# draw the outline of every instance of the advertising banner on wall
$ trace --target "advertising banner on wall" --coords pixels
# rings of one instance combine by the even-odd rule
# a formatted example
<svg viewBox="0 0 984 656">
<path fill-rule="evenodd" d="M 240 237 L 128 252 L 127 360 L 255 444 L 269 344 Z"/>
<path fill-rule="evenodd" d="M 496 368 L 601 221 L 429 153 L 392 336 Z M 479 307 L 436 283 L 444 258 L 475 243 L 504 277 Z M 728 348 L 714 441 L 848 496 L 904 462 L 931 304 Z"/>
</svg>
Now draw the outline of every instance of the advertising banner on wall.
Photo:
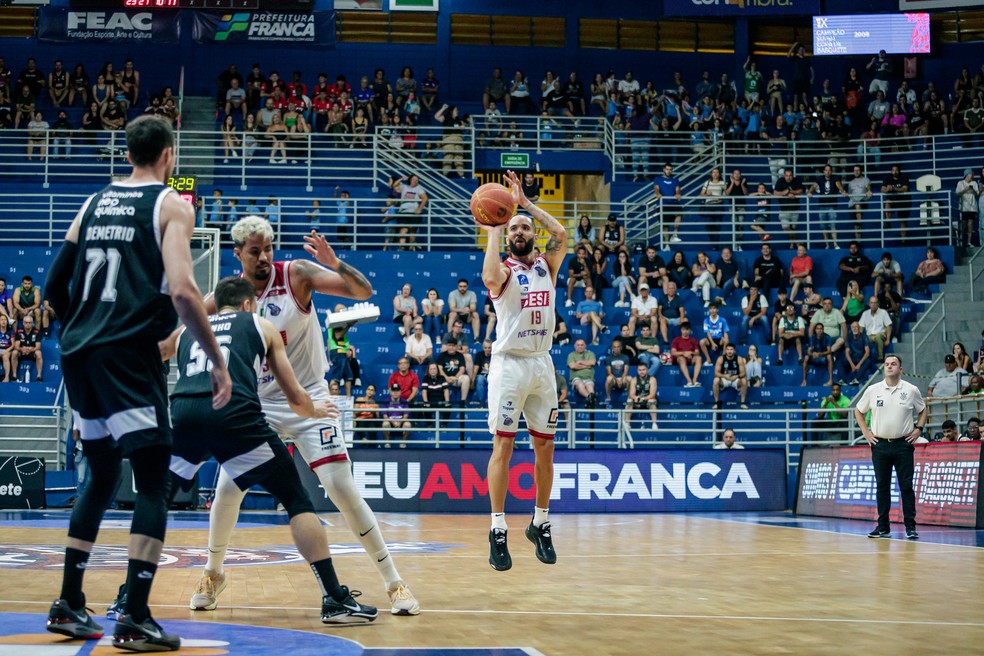
<svg viewBox="0 0 984 656">
<path fill-rule="evenodd" d="M 259 43 L 286 42 L 298 44 L 313 44 L 321 46 L 333 46 L 335 42 L 335 11 L 317 11 L 305 13 L 244 12 L 228 13 L 194 12 L 193 17 L 193 40 L 205 43 Z"/>
<path fill-rule="evenodd" d="M 786 508 L 785 453 L 780 449 L 750 449 L 729 451 L 680 449 L 663 451 L 605 450 L 556 451 L 551 511 L 580 513 L 613 512 L 763 511 Z M 489 450 L 357 450 L 352 452 L 354 478 L 362 495 L 375 510 L 401 512 L 489 512 L 487 469 Z M 533 452 L 516 450 L 511 462 L 506 512 L 529 512 L 535 499 Z M 318 480 L 296 452 L 295 463 L 318 511 L 334 510 Z"/>
<path fill-rule="evenodd" d="M 45 507 L 45 462 L 43 458 L 15 456 L 0 458 L 0 508 L 7 509 L 35 509 Z"/>
<path fill-rule="evenodd" d="M 126 43 L 151 42 L 156 43 L 177 42 L 180 35 L 180 12 L 174 11 L 165 12 L 108 10 L 75 11 L 67 8 L 46 6 L 39 9 L 38 30 L 38 40 L 53 42 L 87 42 L 110 41 Z"/>
<path fill-rule="evenodd" d="M 668 17 L 689 16 L 717 17 L 726 16 L 736 17 L 741 16 L 766 16 L 773 17 L 814 15 L 820 13 L 820 0 L 663 0 L 664 15 Z"/>
<path fill-rule="evenodd" d="M 981 442 L 938 443 L 915 446 L 915 465 L 913 483 L 916 499 L 916 523 L 984 528 L 984 514 L 979 504 L 981 456 Z M 870 446 L 850 447 L 807 447 L 801 454 L 795 513 L 800 514 L 869 520 L 874 522 L 877 518 L 875 481 Z M 902 522 L 897 480 L 893 471 L 892 486 L 892 522 Z"/>
</svg>

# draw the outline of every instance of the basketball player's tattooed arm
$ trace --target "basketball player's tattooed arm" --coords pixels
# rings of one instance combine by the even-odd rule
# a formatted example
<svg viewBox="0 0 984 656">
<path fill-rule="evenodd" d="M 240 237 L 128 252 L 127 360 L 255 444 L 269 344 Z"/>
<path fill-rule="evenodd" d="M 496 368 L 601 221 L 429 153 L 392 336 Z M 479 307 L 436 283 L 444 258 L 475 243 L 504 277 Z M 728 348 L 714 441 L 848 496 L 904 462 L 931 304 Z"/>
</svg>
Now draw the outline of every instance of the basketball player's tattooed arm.
<svg viewBox="0 0 984 656">
<path fill-rule="evenodd" d="M 372 297 L 373 290 L 372 285 L 361 272 L 340 260 L 322 235 L 313 230 L 310 236 L 305 236 L 305 250 L 317 260 L 319 266 L 304 260 L 298 260 L 290 267 L 291 283 L 298 282 L 297 288 L 309 294 L 314 291 L 326 294 L 359 300 L 366 300 Z"/>
<path fill-rule="evenodd" d="M 496 296 L 500 294 L 508 276 L 508 269 L 502 262 L 500 258 L 500 247 L 505 225 L 491 226 L 480 224 L 478 225 L 488 233 L 486 251 L 483 261 L 482 278 L 483 283 L 492 294 Z"/>
</svg>

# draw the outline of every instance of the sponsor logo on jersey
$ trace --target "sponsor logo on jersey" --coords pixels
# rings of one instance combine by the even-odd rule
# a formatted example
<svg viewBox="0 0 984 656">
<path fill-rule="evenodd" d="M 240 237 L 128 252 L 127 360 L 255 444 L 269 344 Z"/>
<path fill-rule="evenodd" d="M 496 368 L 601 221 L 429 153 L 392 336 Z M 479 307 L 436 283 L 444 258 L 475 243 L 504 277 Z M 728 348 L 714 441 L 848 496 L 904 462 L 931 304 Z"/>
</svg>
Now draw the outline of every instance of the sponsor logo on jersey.
<svg viewBox="0 0 984 656">
<path fill-rule="evenodd" d="M 550 291 L 536 291 L 526 294 L 521 300 L 521 308 L 525 308 L 548 307 L 550 303 Z"/>
<path fill-rule="evenodd" d="M 278 316 L 283 311 L 279 306 L 273 303 L 268 303 L 266 306 L 267 313 L 271 316 Z"/>
<path fill-rule="evenodd" d="M 527 275 L 523 274 L 518 274 L 517 279 L 518 283 L 522 285 L 528 285 L 529 283 L 529 279 Z"/>
<path fill-rule="evenodd" d="M 538 266 L 536 266 L 535 268 L 534 266 L 534 270 L 538 275 L 540 277 L 545 277 L 548 273 L 543 269 Z"/>
<path fill-rule="evenodd" d="M 503 425 L 506 426 L 510 426 L 514 423 L 512 418 L 508 416 L 504 416 Z"/>
</svg>

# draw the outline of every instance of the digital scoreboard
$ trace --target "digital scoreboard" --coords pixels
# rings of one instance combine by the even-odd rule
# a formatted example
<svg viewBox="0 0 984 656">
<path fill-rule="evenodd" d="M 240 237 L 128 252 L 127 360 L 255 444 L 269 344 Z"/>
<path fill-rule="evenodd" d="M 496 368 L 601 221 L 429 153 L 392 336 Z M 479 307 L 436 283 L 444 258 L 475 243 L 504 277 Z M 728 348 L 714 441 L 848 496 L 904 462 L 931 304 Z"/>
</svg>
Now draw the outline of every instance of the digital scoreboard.
<svg viewBox="0 0 984 656">
<path fill-rule="evenodd" d="M 182 199 L 187 201 L 194 207 L 196 207 L 197 195 L 197 179 L 193 176 L 177 176 L 168 178 L 167 185 L 176 190 Z"/>
<path fill-rule="evenodd" d="M 930 21 L 928 13 L 903 13 L 895 14 L 813 16 L 813 53 L 818 56 L 843 55 L 861 55 L 876 54 L 883 49 L 888 54 L 930 54 Z"/>
</svg>

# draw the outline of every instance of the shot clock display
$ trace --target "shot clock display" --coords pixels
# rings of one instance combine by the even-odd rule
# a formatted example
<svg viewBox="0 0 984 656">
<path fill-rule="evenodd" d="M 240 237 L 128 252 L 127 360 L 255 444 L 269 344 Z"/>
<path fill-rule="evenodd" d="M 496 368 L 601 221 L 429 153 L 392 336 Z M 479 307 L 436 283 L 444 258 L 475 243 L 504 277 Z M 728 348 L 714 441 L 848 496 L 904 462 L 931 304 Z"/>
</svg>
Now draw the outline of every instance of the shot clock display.
<svg viewBox="0 0 984 656">
<path fill-rule="evenodd" d="M 197 179 L 193 176 L 177 176 L 168 178 L 167 185 L 174 189 L 179 193 L 180 197 L 190 203 L 193 207 L 196 206 L 197 194 Z"/>
</svg>

